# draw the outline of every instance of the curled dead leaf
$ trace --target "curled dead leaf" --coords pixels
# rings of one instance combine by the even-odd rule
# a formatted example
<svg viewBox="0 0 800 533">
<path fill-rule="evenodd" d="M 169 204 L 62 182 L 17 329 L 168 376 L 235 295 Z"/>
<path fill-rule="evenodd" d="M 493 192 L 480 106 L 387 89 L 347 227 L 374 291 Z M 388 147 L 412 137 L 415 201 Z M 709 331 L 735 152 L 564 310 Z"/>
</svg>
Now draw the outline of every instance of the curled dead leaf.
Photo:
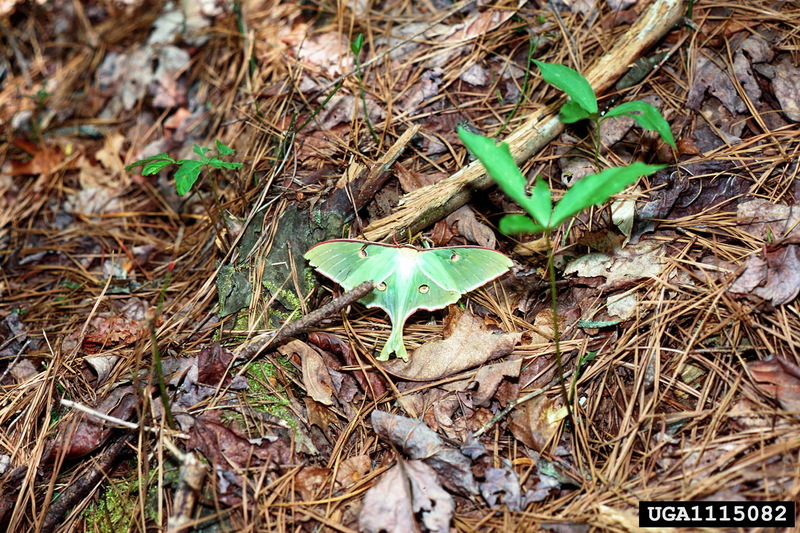
<svg viewBox="0 0 800 533">
<path fill-rule="evenodd" d="M 560 409 L 556 400 L 541 395 L 526 402 L 512 413 L 509 424 L 512 434 L 527 446 L 537 451 L 541 452 L 555 434 L 560 425 L 558 420 L 552 420 L 553 415 Z"/>
<path fill-rule="evenodd" d="M 772 306 L 777 306 L 791 302 L 800 294 L 800 245 L 792 244 L 785 245 L 779 244 L 773 244 L 767 246 L 763 251 L 753 255 L 748 260 L 743 271 L 729 287 L 730 293 L 743 295 L 756 304 L 765 302 Z"/>
<path fill-rule="evenodd" d="M 766 359 L 748 364 L 748 369 L 757 383 L 758 388 L 777 399 L 782 408 L 788 411 L 800 412 L 800 366 L 793 362 L 770 354 Z"/>
<path fill-rule="evenodd" d="M 334 386 L 333 381 L 321 355 L 312 348 L 303 342 L 298 340 L 294 340 L 284 345 L 279 347 L 278 350 L 283 355 L 288 356 L 292 354 L 297 354 L 301 357 L 302 363 L 302 368 L 303 382 L 307 392 L 314 400 L 326 405 L 333 405 L 334 402 L 333 397 Z"/>
<path fill-rule="evenodd" d="M 490 330 L 482 319 L 473 315 L 469 311 L 465 311 L 456 320 L 451 333 L 447 336 L 447 324 L 445 334 L 446 338 L 429 342 L 414 351 L 408 363 L 398 359 L 383 364 L 384 368 L 391 373 L 408 380 L 429 381 L 449 376 L 511 353 L 521 339 L 521 333 L 507 333 Z M 453 323 L 452 317 L 448 317 L 449 323 Z"/>
<path fill-rule="evenodd" d="M 415 517 L 419 516 L 427 531 L 441 533 L 448 533 L 455 506 L 453 499 L 440 485 L 433 469 L 424 462 L 416 460 L 401 461 L 382 475 L 381 480 L 366 492 L 359 518 L 361 529 L 367 533 L 405 533 L 419 530 Z"/>
<path fill-rule="evenodd" d="M 376 409 L 371 416 L 371 421 L 376 434 L 383 439 L 388 441 L 400 449 L 411 458 L 423 460 L 436 471 L 444 485 L 450 489 L 465 495 L 473 496 L 478 494 L 478 487 L 473 475 L 469 459 L 458 450 L 445 444 L 437 434 L 421 421 L 381 411 Z"/>
</svg>

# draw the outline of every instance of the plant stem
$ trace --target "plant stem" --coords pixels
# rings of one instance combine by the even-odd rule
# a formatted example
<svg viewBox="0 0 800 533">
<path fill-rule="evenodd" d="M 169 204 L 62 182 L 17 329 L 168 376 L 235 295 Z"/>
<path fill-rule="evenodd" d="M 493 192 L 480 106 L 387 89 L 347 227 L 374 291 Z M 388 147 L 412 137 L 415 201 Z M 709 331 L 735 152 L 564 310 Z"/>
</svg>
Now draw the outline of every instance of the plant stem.
<svg viewBox="0 0 800 533">
<path fill-rule="evenodd" d="M 599 171 L 600 167 L 599 162 L 599 154 L 601 146 L 601 134 L 600 132 L 601 122 L 599 119 L 593 122 L 595 126 L 593 135 L 595 147 L 594 156 L 595 168 Z"/>
<path fill-rule="evenodd" d="M 329 101 L 338 91 L 342 85 L 344 81 L 339 81 L 332 90 L 326 97 L 319 107 L 315 109 L 312 113 L 293 133 L 298 133 L 306 127 L 317 115 L 325 106 Z"/>
<path fill-rule="evenodd" d="M 362 102 L 365 119 L 372 137 L 377 146 L 380 146 L 380 141 L 371 123 L 368 110 L 365 96 L 365 92 L 359 59 L 357 55 L 355 55 L 356 74 L 359 82 L 360 96 Z"/>
<path fill-rule="evenodd" d="M 538 36 L 534 39 L 533 37 L 529 38 L 529 45 L 527 57 L 527 62 L 522 86 L 519 97 L 516 102 L 513 108 L 496 134 L 497 137 L 503 132 L 511 120 L 516 114 L 522 102 L 527 99 L 527 91 L 533 55 L 539 44 L 539 38 Z"/>
<path fill-rule="evenodd" d="M 155 325 L 161 313 L 166 294 L 167 289 L 169 285 L 174 264 L 171 262 L 168 268 L 157 303 L 155 314 L 150 324 L 151 345 L 153 360 L 153 369 L 157 382 L 159 390 L 159 395 L 162 403 L 167 424 L 171 429 L 175 429 L 176 425 L 173 417 L 171 411 L 167 386 L 163 373 L 162 361 L 155 329 Z"/>
<path fill-rule="evenodd" d="M 557 308 L 557 288 L 554 264 L 554 257 L 551 239 L 552 230 L 545 233 L 545 239 L 547 246 L 547 255 L 551 297 L 551 304 L 553 324 L 553 334 L 555 349 L 558 374 L 563 403 L 567 410 L 568 416 L 574 427 L 574 423 L 567 393 L 564 381 L 564 375 L 560 345 L 560 341 L 559 320 Z"/>
</svg>

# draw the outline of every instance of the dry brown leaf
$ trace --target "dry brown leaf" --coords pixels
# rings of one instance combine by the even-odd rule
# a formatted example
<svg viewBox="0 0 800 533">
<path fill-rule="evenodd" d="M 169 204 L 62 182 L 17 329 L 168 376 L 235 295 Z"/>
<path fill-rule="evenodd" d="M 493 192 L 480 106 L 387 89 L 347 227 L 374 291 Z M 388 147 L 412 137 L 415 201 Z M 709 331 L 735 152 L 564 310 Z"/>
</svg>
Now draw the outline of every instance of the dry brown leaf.
<svg viewBox="0 0 800 533">
<path fill-rule="evenodd" d="M 353 354 L 349 343 L 345 341 L 340 337 L 326 332 L 313 332 L 308 335 L 308 340 L 326 352 L 330 352 L 341 357 L 347 366 L 360 366 L 360 362 Z M 376 369 L 371 369 L 366 371 L 358 370 L 351 371 L 351 374 L 363 391 L 367 393 L 370 398 L 380 398 L 387 390 L 383 376 Z M 339 389 L 337 392 L 337 397 L 350 396 Z"/>
<path fill-rule="evenodd" d="M 11 161 L 11 168 L 7 170 L 11 176 L 24 175 L 29 175 L 50 174 L 55 171 L 64 163 L 68 160 L 59 146 L 46 144 L 38 145 L 23 139 L 15 139 L 12 144 L 22 149 L 32 157 L 25 162 Z M 74 168 L 75 164 L 75 160 L 71 160 L 68 168 Z"/>
<path fill-rule="evenodd" d="M 307 394 L 317 401 L 325 405 L 334 405 L 333 394 L 335 389 L 333 381 L 321 355 L 315 350 L 304 342 L 297 340 L 293 340 L 277 349 L 283 356 L 299 355 L 302 361 L 302 369 L 303 381 Z"/>
<path fill-rule="evenodd" d="M 48 462 L 64 454 L 64 458 L 71 459 L 79 458 L 95 451 L 108 439 L 114 429 L 114 426 L 92 415 L 78 411 L 73 411 L 76 417 L 66 417 L 58 424 L 58 434 L 51 438 L 48 450 L 45 454 L 44 462 Z M 125 421 L 129 420 L 136 411 L 137 398 L 131 385 L 116 388 L 107 395 L 103 397 L 93 409 L 105 415 Z"/>
<path fill-rule="evenodd" d="M 338 418 L 329 408 L 309 397 L 305 397 L 304 402 L 306 409 L 307 420 L 309 425 L 313 425 L 318 427 L 328 434 L 330 425 L 338 426 Z"/>
<path fill-rule="evenodd" d="M 559 421 L 550 419 L 559 409 L 558 401 L 547 397 L 543 394 L 526 402 L 515 410 L 510 417 L 509 427 L 513 435 L 527 446 L 537 451 L 541 452 L 559 428 Z"/>
<path fill-rule="evenodd" d="M 91 319 L 88 331 L 83 340 L 82 347 L 87 354 L 94 354 L 112 347 L 129 345 L 146 334 L 144 325 L 122 314 L 110 317 L 100 316 Z"/>
<path fill-rule="evenodd" d="M 372 470 L 372 461 L 369 455 L 363 454 L 346 458 L 340 462 L 336 475 L 336 482 L 340 488 L 346 488 L 356 483 Z"/>
<path fill-rule="evenodd" d="M 633 281 L 644 278 L 657 277 L 667 264 L 662 243 L 642 240 L 638 243 L 630 245 L 623 249 L 617 250 L 611 255 L 596 253 L 588 254 L 570 262 L 565 269 L 565 274 L 576 274 L 582 277 L 606 277 L 606 282 L 600 288 L 611 288 L 615 283 Z"/>
<path fill-rule="evenodd" d="M 757 381 L 757 385 L 760 389 L 768 394 L 776 397 L 782 408 L 788 411 L 800 412 L 800 367 L 793 362 L 770 354 L 765 360 L 748 363 L 748 368 L 753 377 Z"/>
<path fill-rule="evenodd" d="M 522 511 L 525 503 L 521 493 L 519 478 L 512 468 L 508 460 L 502 460 L 503 468 L 497 468 L 493 467 L 486 470 L 485 475 L 485 481 L 480 486 L 482 495 L 491 508 L 497 508 L 502 501 L 511 511 Z"/>
<path fill-rule="evenodd" d="M 772 82 L 775 96 L 778 100 L 783 111 L 786 117 L 793 122 L 800 122 L 800 68 L 788 62 L 784 61 L 777 66 L 775 70 L 775 76 Z"/>
<path fill-rule="evenodd" d="M 121 157 L 122 151 L 122 147 L 126 141 L 126 137 L 119 133 L 115 133 L 106 137 L 102 148 L 95 153 L 95 158 L 109 171 L 113 173 L 119 173 L 123 170 L 125 165 Z"/>
<path fill-rule="evenodd" d="M 157 53 L 158 65 L 154 73 L 154 80 L 150 87 L 150 93 L 153 98 L 152 103 L 155 108 L 172 108 L 185 105 L 187 101 L 186 92 L 186 82 L 181 79 L 181 75 L 188 68 L 191 58 L 187 50 L 169 45 L 159 47 Z"/>
<path fill-rule="evenodd" d="M 244 484 L 240 473 L 244 468 L 257 467 L 272 469 L 289 462 L 291 455 L 290 448 L 280 439 L 270 442 L 264 441 L 259 445 L 254 444 L 225 426 L 220 420 L 220 412 L 208 410 L 195 419 L 195 423 L 189 432 L 189 439 L 186 445 L 187 450 L 197 450 L 203 454 L 213 467 L 219 481 L 218 492 L 219 501 L 226 505 L 233 506 L 241 503 Z"/>
<path fill-rule="evenodd" d="M 393 167 L 394 172 L 400 183 L 401 187 L 406 194 L 421 187 L 430 185 L 448 177 L 449 174 L 442 172 L 433 172 L 421 173 L 416 171 L 410 170 L 397 161 Z"/>
<path fill-rule="evenodd" d="M 443 533 L 447 533 L 455 508 L 454 500 L 438 483 L 435 472 L 422 461 L 401 461 L 382 475 L 382 479 L 366 493 L 359 517 L 359 522 L 362 530 L 367 533 L 404 533 L 419 531 L 415 516 L 419 516 L 427 531 Z"/>
<path fill-rule="evenodd" d="M 330 468 L 306 466 L 299 471 L 294 479 L 294 487 L 300 495 L 303 500 L 308 501 L 312 501 L 318 496 L 319 492 L 329 481 L 332 471 Z"/>
<path fill-rule="evenodd" d="M 477 406 L 487 404 L 497 390 L 501 382 L 507 377 L 518 377 L 522 367 L 522 359 L 515 359 L 489 365 L 480 368 L 475 376 L 474 380 L 478 385 L 478 390 L 472 394 L 473 405 Z"/>
<path fill-rule="evenodd" d="M 788 303 L 794 300 L 800 291 L 800 245 L 785 245 L 775 244 L 766 247 L 764 251 L 754 255 L 749 258 L 743 271 L 729 288 L 729 292 L 743 295 L 755 303 L 769 302 L 773 307 Z"/>
<path fill-rule="evenodd" d="M 757 198 L 738 204 L 737 209 L 737 215 L 741 223 L 739 228 L 765 241 L 775 241 L 795 233 L 800 234 L 800 206 L 790 206 L 783 204 L 777 204 L 764 199 Z"/>
<path fill-rule="evenodd" d="M 740 97 L 728 73 L 724 72 L 718 65 L 725 63 L 710 49 L 702 49 L 698 55 L 696 65 L 696 71 L 694 77 L 694 82 L 688 93 L 685 105 L 691 109 L 699 110 L 707 92 L 718 98 L 731 113 L 735 114 L 747 111 L 747 107 Z"/>
<path fill-rule="evenodd" d="M 479 221 L 474 212 L 468 205 L 464 205 L 444 219 L 448 225 L 455 227 L 461 235 L 471 242 L 484 247 L 492 249 L 496 248 L 496 238 L 494 232 L 487 226 Z"/>
<path fill-rule="evenodd" d="M 212 346 L 203 348 L 200 352 L 198 358 L 198 374 L 197 381 L 203 384 L 216 387 L 221 383 L 230 381 L 230 377 L 228 370 L 234 357 L 233 353 L 216 341 Z"/>
<path fill-rule="evenodd" d="M 371 415 L 371 421 L 376 434 L 381 438 L 390 442 L 401 450 L 412 459 L 422 459 L 437 472 L 443 484 L 450 489 L 467 496 L 473 496 L 478 494 L 478 488 L 472 473 L 469 459 L 458 450 L 445 444 L 439 436 L 421 421 L 388 413 L 378 410 L 374 410 Z"/>
<path fill-rule="evenodd" d="M 84 358 L 84 362 L 93 368 L 97 376 L 97 384 L 103 384 L 111 373 L 115 367 L 120 358 L 116 355 L 99 355 L 101 356 L 87 357 Z"/>
<path fill-rule="evenodd" d="M 449 376 L 511 353 L 521 339 L 521 333 L 509 333 L 493 331 L 486 327 L 484 320 L 466 311 L 458 317 L 452 332 L 446 338 L 429 342 L 414 351 L 408 363 L 398 359 L 382 364 L 389 372 L 405 379 L 425 381 L 434 380 Z M 452 324 L 452 319 L 448 318 Z"/>
<path fill-rule="evenodd" d="M 18 383 L 23 383 L 36 377 L 40 373 L 29 359 L 20 359 L 9 365 L 7 369 L 8 375 L 14 379 Z"/>
</svg>

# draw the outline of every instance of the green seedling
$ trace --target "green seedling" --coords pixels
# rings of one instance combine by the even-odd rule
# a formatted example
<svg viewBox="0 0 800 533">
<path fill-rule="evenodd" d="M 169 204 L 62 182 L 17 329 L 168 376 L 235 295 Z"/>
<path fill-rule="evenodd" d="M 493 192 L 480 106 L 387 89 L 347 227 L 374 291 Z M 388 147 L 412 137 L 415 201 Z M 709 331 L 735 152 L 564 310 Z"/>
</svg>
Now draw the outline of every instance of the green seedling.
<svg viewBox="0 0 800 533">
<path fill-rule="evenodd" d="M 611 117 L 627 116 L 631 118 L 641 127 L 648 130 L 657 132 L 664 141 L 677 151 L 676 145 L 668 123 L 654 106 L 642 101 L 635 101 L 624 103 L 600 114 L 595 94 L 589 82 L 578 72 L 564 65 L 552 64 L 534 60 L 533 62 L 538 66 L 545 81 L 563 91 L 571 98 L 561 109 L 559 115 L 560 120 L 566 124 L 571 124 L 588 118 L 597 125 L 597 140 L 599 144 L 599 130 L 602 122 Z"/>
<path fill-rule="evenodd" d="M 199 178 L 202 171 L 209 168 L 231 170 L 241 168 L 241 163 L 222 161 L 220 157 L 233 155 L 235 150 L 223 144 L 219 140 L 215 140 L 218 156 L 206 157 L 207 152 L 212 150 L 208 148 L 203 148 L 194 143 L 193 149 L 196 154 L 200 156 L 200 160 L 193 160 L 185 159 L 176 161 L 164 152 L 135 162 L 125 167 L 128 172 L 137 167 L 142 166 L 142 175 L 153 175 L 171 165 L 176 165 L 178 168 L 174 175 L 176 191 L 181 196 L 185 195 Z"/>
<path fill-rule="evenodd" d="M 367 106 L 359 56 L 362 48 L 364 39 L 363 34 L 360 33 L 350 45 L 352 54 L 353 52 L 356 69 L 356 73 L 359 83 L 360 97 L 362 102 L 365 119 L 372 137 L 376 144 L 376 145 L 380 145 L 379 139 L 370 121 Z"/>
<path fill-rule="evenodd" d="M 585 354 L 580 357 L 577 363 L 574 375 L 573 376 L 570 391 L 570 400 L 572 401 L 575 397 L 576 391 L 576 387 L 577 383 L 583 372 L 586 364 L 594 360 L 597 355 L 597 351 L 593 351 Z"/>
<path fill-rule="evenodd" d="M 547 254 L 551 293 L 551 307 L 553 315 L 554 341 L 563 400 L 571 418 L 570 404 L 563 380 L 563 370 L 560 348 L 560 337 L 558 325 L 556 282 L 551 235 L 560 225 L 590 206 L 599 205 L 643 176 L 650 175 L 666 165 L 650 165 L 639 162 L 623 167 L 610 168 L 596 174 L 587 176 L 575 183 L 554 206 L 551 192 L 546 182 L 539 175 L 529 193 L 526 179 L 514 160 L 506 143 L 497 143 L 492 139 L 472 133 L 459 126 L 458 134 L 464 144 L 484 166 L 503 191 L 523 208 L 527 215 L 506 215 L 500 221 L 499 230 L 507 235 L 544 233 L 547 246 Z"/>
<path fill-rule="evenodd" d="M 467 147 L 481 162 L 486 168 L 489 174 L 507 194 L 525 210 L 530 217 L 523 215 L 507 215 L 500 220 L 500 231 L 509 235 L 539 233 L 549 234 L 563 223 L 586 208 L 595 205 L 601 205 L 609 198 L 640 178 L 651 174 L 666 166 L 663 165 L 650 165 L 639 162 L 623 167 L 610 168 L 577 181 L 554 206 L 552 202 L 551 192 L 546 182 L 539 176 L 528 194 L 527 189 L 527 181 L 514 160 L 506 143 L 497 143 L 492 139 L 472 133 L 459 126 L 458 132 L 461 139 Z"/>
</svg>

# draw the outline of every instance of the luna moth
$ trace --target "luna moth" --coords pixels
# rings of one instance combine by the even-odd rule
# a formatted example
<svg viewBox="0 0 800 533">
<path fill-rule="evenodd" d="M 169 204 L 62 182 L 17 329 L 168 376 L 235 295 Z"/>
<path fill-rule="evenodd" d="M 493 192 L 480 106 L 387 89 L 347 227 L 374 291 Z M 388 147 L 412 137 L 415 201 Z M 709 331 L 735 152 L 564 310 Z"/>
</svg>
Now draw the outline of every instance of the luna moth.
<svg viewBox="0 0 800 533">
<path fill-rule="evenodd" d="M 339 239 L 322 242 L 312 247 L 304 256 L 317 271 L 349 290 L 367 280 L 372 280 L 377 287 L 360 301 L 368 307 L 379 307 L 389 314 L 392 325 L 391 332 L 377 359 L 385 362 L 393 352 L 407 362 L 408 354 L 404 345 L 402 333 L 406 320 L 419 309 L 436 310 L 458 301 L 461 295 L 477 288 L 507 272 L 513 262 L 502 253 L 482 247 L 462 246 L 443 248 L 418 249 L 408 245 L 392 245 L 356 240 Z"/>
</svg>

